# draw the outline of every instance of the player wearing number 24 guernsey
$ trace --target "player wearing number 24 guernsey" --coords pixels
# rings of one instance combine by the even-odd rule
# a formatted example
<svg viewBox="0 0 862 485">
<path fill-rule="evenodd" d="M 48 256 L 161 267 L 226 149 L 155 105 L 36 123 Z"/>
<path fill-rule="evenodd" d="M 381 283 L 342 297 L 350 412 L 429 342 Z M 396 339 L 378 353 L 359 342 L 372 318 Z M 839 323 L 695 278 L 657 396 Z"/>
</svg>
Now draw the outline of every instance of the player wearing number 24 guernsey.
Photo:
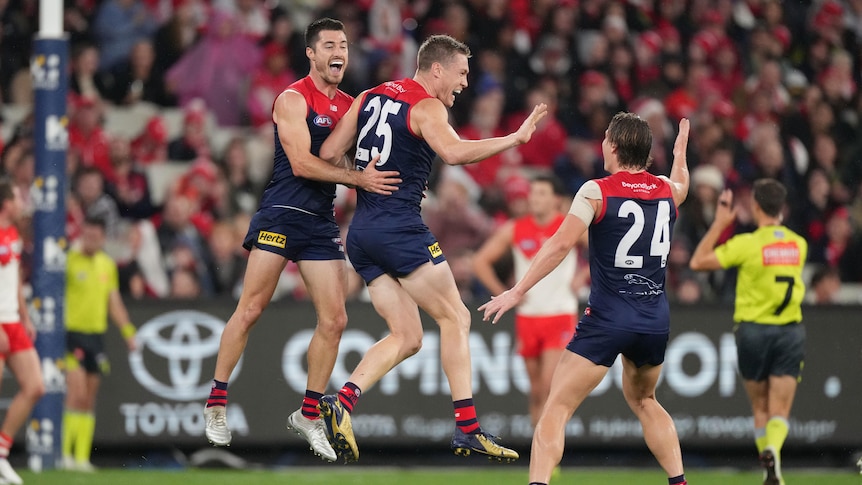
<svg viewBox="0 0 862 485">
<path fill-rule="evenodd" d="M 804 354 L 805 330 L 801 324 L 802 316 L 801 305 L 805 291 L 802 274 L 808 248 L 806 240 L 781 224 L 787 191 L 782 184 L 772 179 L 761 179 L 754 182 L 752 209 L 757 228 L 754 232 L 735 236 L 716 247 L 720 235 L 735 220 L 736 211 L 733 207 L 733 193 L 727 189 L 720 195 L 714 221 L 693 254 L 689 267 L 695 270 L 713 270 L 738 267 L 734 318 L 739 370 L 752 406 L 755 442 L 764 470 L 764 485 L 779 485 L 784 483 L 781 473 L 781 450 L 788 432 L 788 419 L 801 373 Z"/>
<path fill-rule="evenodd" d="M 689 177 L 686 161 L 689 120 L 681 120 L 673 151 L 674 156 L 670 178 L 654 176 L 645 170 L 649 167 L 652 134 L 646 121 L 631 113 L 619 113 L 611 120 L 602 143 L 604 166 L 611 176 L 585 182 L 574 198 L 569 212 L 556 232 L 545 243 L 517 284 L 480 307 L 485 319 L 497 324 L 502 314 L 518 305 L 526 293 L 563 261 L 585 230 L 589 229 L 591 291 L 588 304 L 572 338 L 556 367 L 547 401 L 536 425 L 532 445 L 529 473 L 530 485 L 547 485 L 563 454 L 566 424 L 580 404 L 601 381 L 617 358 L 622 354 L 623 372 L 623 393 L 628 404 L 641 423 L 646 443 L 668 476 L 669 485 L 686 484 L 678 437 L 672 419 L 656 399 L 655 390 L 661 371 L 669 334 L 669 314 L 665 286 L 665 274 L 677 208 L 687 197 Z"/>
</svg>

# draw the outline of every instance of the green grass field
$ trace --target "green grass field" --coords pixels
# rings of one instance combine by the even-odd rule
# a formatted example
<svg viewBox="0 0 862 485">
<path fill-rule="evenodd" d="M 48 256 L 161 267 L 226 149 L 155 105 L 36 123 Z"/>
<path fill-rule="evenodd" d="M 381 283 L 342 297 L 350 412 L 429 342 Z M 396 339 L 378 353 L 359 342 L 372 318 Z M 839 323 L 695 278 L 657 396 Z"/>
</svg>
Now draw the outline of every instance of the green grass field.
<svg viewBox="0 0 862 485">
<path fill-rule="evenodd" d="M 27 472 L 20 473 L 26 485 L 207 485 L 218 484 L 241 485 L 321 485 L 325 484 L 378 485 L 477 485 L 482 484 L 505 485 L 524 485 L 528 482 L 526 468 L 494 469 L 373 469 L 350 467 L 342 467 L 336 470 L 286 469 L 278 471 L 194 470 L 159 471 L 107 469 L 91 474 L 51 471 L 38 474 Z M 652 470 L 606 470 L 565 468 L 553 484 L 592 485 L 622 484 L 629 485 L 663 485 L 667 483 L 663 473 Z M 851 471 L 809 471 L 787 470 L 785 474 L 786 485 L 862 485 L 862 476 Z M 701 470 L 691 470 L 686 477 L 691 485 L 759 485 L 762 479 L 760 472 L 744 472 Z"/>
</svg>

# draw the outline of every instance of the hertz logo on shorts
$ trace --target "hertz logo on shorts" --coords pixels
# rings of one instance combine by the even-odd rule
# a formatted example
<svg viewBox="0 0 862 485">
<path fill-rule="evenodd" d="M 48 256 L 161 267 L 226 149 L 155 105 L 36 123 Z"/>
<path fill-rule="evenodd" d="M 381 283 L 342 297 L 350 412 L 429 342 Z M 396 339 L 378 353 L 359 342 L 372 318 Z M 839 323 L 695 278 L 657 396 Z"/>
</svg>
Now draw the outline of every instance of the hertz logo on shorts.
<svg viewBox="0 0 862 485">
<path fill-rule="evenodd" d="M 436 242 L 432 245 L 427 247 L 432 257 L 436 258 L 442 255 L 442 250 L 440 249 L 439 242 Z"/>
<path fill-rule="evenodd" d="M 277 247 L 281 248 L 285 248 L 286 242 L 286 237 L 281 234 L 264 231 L 260 231 L 257 241 L 258 243 Z"/>
</svg>

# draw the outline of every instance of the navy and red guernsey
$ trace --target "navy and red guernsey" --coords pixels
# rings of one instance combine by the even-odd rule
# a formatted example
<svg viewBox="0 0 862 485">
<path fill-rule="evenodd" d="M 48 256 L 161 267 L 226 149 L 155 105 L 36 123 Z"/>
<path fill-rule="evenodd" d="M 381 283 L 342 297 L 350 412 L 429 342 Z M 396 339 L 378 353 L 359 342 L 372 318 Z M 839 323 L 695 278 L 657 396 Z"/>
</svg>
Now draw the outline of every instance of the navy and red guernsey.
<svg viewBox="0 0 862 485">
<path fill-rule="evenodd" d="M 357 191 L 357 206 L 350 228 L 372 228 L 376 229 L 401 228 L 424 226 L 420 212 L 422 198 L 436 154 L 426 142 L 411 131 L 409 122 L 411 109 L 422 100 L 432 98 L 421 85 L 412 79 L 407 78 L 399 81 L 386 82 L 368 91 L 363 100 L 358 117 L 358 135 L 355 161 L 357 169 L 363 169 L 374 156 L 381 154 L 377 164 L 378 170 L 397 170 L 402 181 L 397 191 L 390 195 L 380 195 L 364 191 Z"/>
<path fill-rule="evenodd" d="M 278 128 L 274 123 L 274 163 L 272 176 L 261 198 L 260 208 L 279 208 L 299 211 L 324 217 L 334 222 L 334 210 L 335 184 L 310 180 L 294 175 L 292 168 L 279 139 Z M 348 110 L 353 100 L 351 96 L 339 90 L 333 99 L 317 89 L 309 75 L 289 85 L 287 89 L 295 91 L 304 96 L 308 107 L 306 119 L 311 139 L 311 153 L 318 157 L 322 144 L 331 132 L 335 125 Z"/>
<path fill-rule="evenodd" d="M 669 332 L 669 311 L 665 288 L 666 269 L 674 223 L 678 215 L 669 182 L 646 172 L 634 173 L 622 171 L 596 181 L 602 192 L 602 210 L 589 229 L 590 260 L 592 284 L 588 305 L 582 320 L 611 328 L 647 334 L 658 334 Z"/>
</svg>

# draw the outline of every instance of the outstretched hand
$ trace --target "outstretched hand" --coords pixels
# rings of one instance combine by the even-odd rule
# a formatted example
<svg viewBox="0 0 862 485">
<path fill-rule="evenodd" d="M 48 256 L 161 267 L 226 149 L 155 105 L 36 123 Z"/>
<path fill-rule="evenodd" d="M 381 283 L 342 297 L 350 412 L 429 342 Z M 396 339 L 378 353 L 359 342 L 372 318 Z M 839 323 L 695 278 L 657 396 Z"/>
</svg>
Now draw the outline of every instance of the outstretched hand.
<svg viewBox="0 0 862 485">
<path fill-rule="evenodd" d="M 366 191 L 382 195 L 390 195 L 399 189 L 398 184 L 402 182 L 398 171 L 378 171 L 376 167 L 376 163 L 379 158 L 377 154 L 358 175 L 358 181 L 357 186 Z"/>
<path fill-rule="evenodd" d="M 515 133 L 516 139 L 520 145 L 529 142 L 533 133 L 536 129 L 538 122 L 548 114 L 548 108 L 545 103 L 541 103 L 536 105 L 530 114 Z"/>
<path fill-rule="evenodd" d="M 518 305 L 521 301 L 522 297 L 510 289 L 493 298 L 488 302 L 479 307 L 478 310 L 484 312 L 483 321 L 487 321 L 493 317 L 492 324 L 496 324 L 500 319 L 504 313 Z"/>
</svg>

